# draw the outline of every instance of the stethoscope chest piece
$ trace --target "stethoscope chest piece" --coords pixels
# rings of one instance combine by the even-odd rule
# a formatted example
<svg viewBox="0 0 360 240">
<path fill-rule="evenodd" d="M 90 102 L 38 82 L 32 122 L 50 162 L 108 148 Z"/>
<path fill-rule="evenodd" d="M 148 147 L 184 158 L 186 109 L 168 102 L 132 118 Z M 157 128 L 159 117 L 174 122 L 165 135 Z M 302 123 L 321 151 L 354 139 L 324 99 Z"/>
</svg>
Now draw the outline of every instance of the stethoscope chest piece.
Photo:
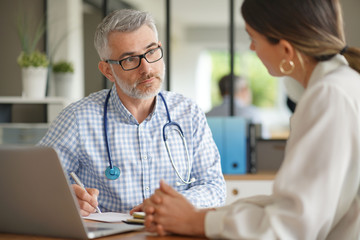
<svg viewBox="0 0 360 240">
<path fill-rule="evenodd" d="M 112 169 L 110 166 L 106 168 L 105 173 L 106 177 L 111 180 L 115 180 L 115 179 L 119 178 L 120 174 L 120 169 L 114 165 Z"/>
</svg>

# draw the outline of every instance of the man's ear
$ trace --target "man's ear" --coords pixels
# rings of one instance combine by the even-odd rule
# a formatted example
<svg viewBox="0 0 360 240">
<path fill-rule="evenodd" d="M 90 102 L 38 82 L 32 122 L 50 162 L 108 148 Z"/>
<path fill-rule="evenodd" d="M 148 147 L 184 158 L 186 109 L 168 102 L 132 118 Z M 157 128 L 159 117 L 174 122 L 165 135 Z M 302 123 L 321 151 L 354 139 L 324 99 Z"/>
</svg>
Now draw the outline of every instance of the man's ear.
<svg viewBox="0 0 360 240">
<path fill-rule="evenodd" d="M 279 43 L 281 47 L 283 50 L 284 58 L 288 60 L 293 60 L 295 56 L 295 50 L 294 48 L 287 40 L 281 39 Z"/>
<path fill-rule="evenodd" d="M 100 61 L 98 65 L 98 67 L 100 71 L 106 78 L 112 82 L 115 82 L 115 77 L 113 75 L 113 71 L 111 69 L 110 65 L 104 61 Z"/>
</svg>

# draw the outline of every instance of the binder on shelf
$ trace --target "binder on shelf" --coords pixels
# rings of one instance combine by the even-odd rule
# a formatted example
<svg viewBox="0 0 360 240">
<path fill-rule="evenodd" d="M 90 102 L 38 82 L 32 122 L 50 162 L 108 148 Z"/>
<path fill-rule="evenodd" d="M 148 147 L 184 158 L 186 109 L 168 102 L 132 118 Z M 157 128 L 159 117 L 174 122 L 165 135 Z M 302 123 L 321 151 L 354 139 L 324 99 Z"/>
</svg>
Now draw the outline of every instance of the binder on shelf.
<svg viewBox="0 0 360 240">
<path fill-rule="evenodd" d="M 251 123 L 249 123 L 248 125 L 248 129 L 247 148 L 247 172 L 250 173 L 255 173 L 257 172 L 256 159 L 256 134 L 256 125 Z"/>
<path fill-rule="evenodd" d="M 213 135 L 214 140 L 219 150 L 221 158 L 221 162 L 222 170 L 224 174 L 243 174 L 247 173 L 247 122 L 244 118 L 238 117 L 232 117 L 208 117 L 207 120 Z"/>
<path fill-rule="evenodd" d="M 224 169 L 223 165 L 224 145 L 224 135 L 223 122 L 223 118 L 221 117 L 207 117 L 208 124 L 212 132 L 212 135 L 215 142 L 219 151 L 221 158 L 222 165 L 222 169 Z"/>
</svg>

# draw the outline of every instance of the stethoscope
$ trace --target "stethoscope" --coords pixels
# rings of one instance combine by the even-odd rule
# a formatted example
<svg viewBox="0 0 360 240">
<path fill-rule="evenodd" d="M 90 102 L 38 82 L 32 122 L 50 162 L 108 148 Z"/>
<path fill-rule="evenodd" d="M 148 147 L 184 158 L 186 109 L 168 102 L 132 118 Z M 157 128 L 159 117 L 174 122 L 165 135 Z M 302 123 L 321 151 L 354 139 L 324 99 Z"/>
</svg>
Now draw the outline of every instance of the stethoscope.
<svg viewBox="0 0 360 240">
<path fill-rule="evenodd" d="M 160 96 L 164 104 L 167 114 L 168 121 L 163 127 L 163 140 L 165 144 L 172 166 L 174 169 L 176 174 L 181 181 L 182 182 L 176 182 L 176 186 L 190 184 L 196 181 L 195 177 L 190 179 L 191 167 L 191 163 L 187 146 L 185 137 L 181 128 L 179 124 L 175 122 L 171 121 L 171 119 L 166 101 L 161 93 L 157 94 Z M 180 136 L 182 140 L 186 155 L 187 163 L 187 172 L 185 180 L 180 174 L 173 160 L 167 140 L 168 140 L 168 132 L 166 128 L 171 126 L 175 126 L 175 128 L 170 128 L 171 130 L 175 130 Z M 111 94 L 111 90 L 110 89 L 105 100 L 104 109 L 104 127 L 105 141 L 107 149 L 107 153 L 109 161 L 109 165 L 105 171 L 105 176 L 110 180 L 115 180 L 119 177 L 121 172 L 119 168 L 113 165 L 108 138 L 107 130 L 107 108 L 109 99 Z"/>
</svg>

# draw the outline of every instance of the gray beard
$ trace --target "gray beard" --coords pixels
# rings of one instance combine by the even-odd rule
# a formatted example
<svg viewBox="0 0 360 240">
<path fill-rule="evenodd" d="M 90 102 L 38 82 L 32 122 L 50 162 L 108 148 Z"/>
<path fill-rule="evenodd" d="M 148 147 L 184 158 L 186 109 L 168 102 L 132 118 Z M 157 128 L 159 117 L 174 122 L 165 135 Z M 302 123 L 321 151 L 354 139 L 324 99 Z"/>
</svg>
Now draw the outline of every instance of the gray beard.
<svg viewBox="0 0 360 240">
<path fill-rule="evenodd" d="M 116 82 L 121 90 L 128 96 L 132 98 L 139 99 L 143 99 L 145 100 L 154 97 L 160 92 L 165 74 L 165 66 L 162 74 L 155 75 L 159 80 L 160 78 L 160 83 L 158 88 L 152 91 L 147 91 L 143 92 L 136 88 L 137 84 L 137 83 L 130 85 L 123 81 L 114 73 L 113 69 L 112 67 L 112 72 L 115 78 Z"/>
<path fill-rule="evenodd" d="M 154 97 L 160 92 L 162 83 L 162 79 L 161 82 L 161 83 L 158 88 L 152 91 L 147 91 L 143 92 L 135 87 L 138 84 L 129 85 L 120 80 L 117 76 L 115 78 L 117 83 L 119 87 L 124 93 L 130 97 L 137 99 L 148 99 Z"/>
</svg>

